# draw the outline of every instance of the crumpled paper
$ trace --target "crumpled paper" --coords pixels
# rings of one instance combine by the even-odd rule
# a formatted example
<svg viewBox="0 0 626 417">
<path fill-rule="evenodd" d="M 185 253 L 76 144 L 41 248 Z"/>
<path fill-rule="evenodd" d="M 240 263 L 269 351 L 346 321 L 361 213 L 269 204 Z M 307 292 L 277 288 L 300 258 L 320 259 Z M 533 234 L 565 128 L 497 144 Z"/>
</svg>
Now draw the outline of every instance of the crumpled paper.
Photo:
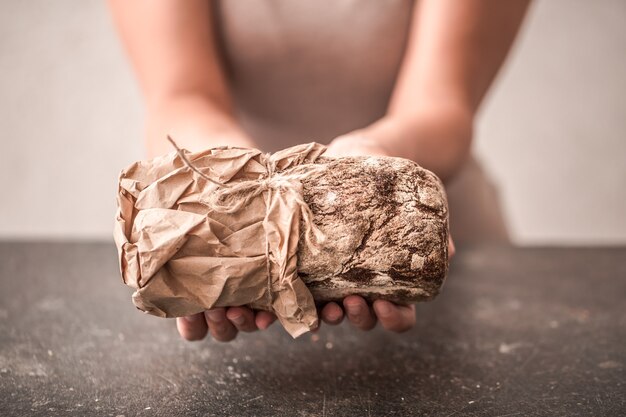
<svg viewBox="0 0 626 417">
<path fill-rule="evenodd" d="M 300 234 L 304 234 L 306 243 L 313 252 L 325 237 L 314 224 L 311 211 L 302 198 L 302 178 L 318 170 L 325 169 L 325 164 L 312 163 L 327 150 L 325 146 L 315 142 L 294 146 L 272 154 L 266 154 L 257 149 L 223 146 L 196 153 L 181 150 L 172 142 L 178 151 L 147 161 L 136 162 L 122 171 L 119 178 L 118 208 L 114 233 L 123 281 L 135 290 L 132 299 L 136 307 L 150 314 L 162 317 L 177 317 L 191 315 L 214 307 L 243 306 L 274 312 L 283 326 L 294 338 L 318 326 L 318 317 L 313 297 L 297 273 L 297 253 Z M 301 218 L 306 228 L 301 231 Z"/>
</svg>

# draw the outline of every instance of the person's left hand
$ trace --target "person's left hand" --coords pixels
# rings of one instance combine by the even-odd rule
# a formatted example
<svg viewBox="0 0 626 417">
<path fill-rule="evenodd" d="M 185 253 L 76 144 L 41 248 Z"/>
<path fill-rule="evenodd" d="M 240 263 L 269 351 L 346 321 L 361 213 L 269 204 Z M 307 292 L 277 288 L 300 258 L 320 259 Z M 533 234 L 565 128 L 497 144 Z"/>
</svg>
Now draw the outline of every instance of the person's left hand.
<svg viewBox="0 0 626 417">
<path fill-rule="evenodd" d="M 393 156 L 380 142 L 364 134 L 362 134 L 357 131 L 340 136 L 332 140 L 327 146 L 324 156 L 342 157 L 345 156 Z"/>
<path fill-rule="evenodd" d="M 354 294 L 343 299 L 343 307 L 334 302 L 329 302 L 321 309 L 320 314 L 322 321 L 331 325 L 338 325 L 343 319 L 345 314 L 352 325 L 362 330 L 370 330 L 375 327 L 378 320 L 386 330 L 397 332 L 403 332 L 412 328 L 416 324 L 415 305 L 400 305 L 384 300 L 375 300 L 371 306 L 361 297 Z M 329 144 L 324 155 L 336 157 L 347 156 L 394 156 L 377 141 L 356 132 L 338 137 Z M 448 248 L 450 258 L 454 253 L 454 245 L 450 238 Z"/>
</svg>

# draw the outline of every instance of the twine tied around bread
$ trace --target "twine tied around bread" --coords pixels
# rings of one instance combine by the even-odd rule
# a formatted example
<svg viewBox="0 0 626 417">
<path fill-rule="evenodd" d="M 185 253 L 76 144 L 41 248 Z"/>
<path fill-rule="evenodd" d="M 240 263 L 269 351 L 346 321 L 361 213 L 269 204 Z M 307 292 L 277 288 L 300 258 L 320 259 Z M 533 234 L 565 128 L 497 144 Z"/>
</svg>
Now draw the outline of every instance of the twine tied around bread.
<svg viewBox="0 0 626 417">
<path fill-rule="evenodd" d="M 313 254 L 318 254 L 320 245 L 325 241 L 326 237 L 313 220 L 313 214 L 309 206 L 304 200 L 300 191 L 301 187 L 301 180 L 324 168 L 320 165 L 315 164 L 299 165 L 290 168 L 284 172 L 276 173 L 276 163 L 270 153 L 261 153 L 260 162 L 265 168 L 266 173 L 257 179 L 222 183 L 215 180 L 201 171 L 188 159 L 183 150 L 179 148 L 172 138 L 168 136 L 167 138 L 174 147 L 185 165 L 195 173 L 218 187 L 204 202 L 214 211 L 222 213 L 235 213 L 244 207 L 262 193 L 267 192 L 265 200 L 266 206 L 266 213 L 264 221 L 267 221 L 267 216 L 274 192 L 283 192 L 292 191 L 293 200 L 299 208 L 304 227 L 304 241 Z M 269 243 L 266 236 L 265 254 L 267 261 L 269 295 L 271 296 L 271 264 Z M 282 286 L 286 278 L 281 268 L 279 268 L 279 281 Z"/>
</svg>

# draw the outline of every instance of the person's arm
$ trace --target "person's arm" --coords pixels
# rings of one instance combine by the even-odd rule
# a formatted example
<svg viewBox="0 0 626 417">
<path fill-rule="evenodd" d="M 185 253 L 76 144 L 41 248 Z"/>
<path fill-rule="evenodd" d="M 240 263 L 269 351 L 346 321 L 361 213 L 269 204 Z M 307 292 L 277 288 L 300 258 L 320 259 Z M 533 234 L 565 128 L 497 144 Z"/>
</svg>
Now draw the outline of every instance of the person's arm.
<svg viewBox="0 0 626 417">
<path fill-rule="evenodd" d="M 147 111 L 147 133 L 146 144 L 148 155 L 152 157 L 174 151 L 166 138 L 170 134 L 181 147 L 191 151 L 199 151 L 210 147 L 223 145 L 256 147 L 251 139 L 238 127 L 233 116 L 231 102 L 222 68 L 219 61 L 213 32 L 210 3 L 206 0 L 109 0 L 111 10 L 138 77 L 145 98 Z M 215 340 L 229 341 L 235 338 L 239 331 L 251 331 L 267 328 L 275 319 L 274 315 L 266 311 L 255 312 L 245 307 L 218 308 L 191 316 L 177 319 L 177 328 L 182 337 L 188 340 L 200 340 L 210 333 Z"/>
<path fill-rule="evenodd" d="M 516 36 L 528 6 L 530 0 L 421 0 L 415 5 L 407 48 L 386 116 L 370 126 L 345 136 L 355 143 L 354 136 L 361 136 L 369 139 L 381 148 L 381 152 L 414 160 L 446 181 L 452 178 L 469 154 L 475 116 L 483 99 L 502 64 Z M 347 143 L 339 150 L 343 153 L 355 144 Z"/>
<path fill-rule="evenodd" d="M 217 51 L 216 41 L 211 24 L 212 20 L 210 2 L 206 0 L 132 0 L 108 0 L 117 27 L 135 70 L 146 102 L 147 122 L 146 148 L 150 157 L 173 151 L 166 138 L 169 133 L 181 147 L 195 151 L 218 145 L 254 146 L 253 142 L 239 127 L 233 118 L 231 100 Z"/>
<path fill-rule="evenodd" d="M 451 179 L 461 166 L 468 155 L 472 139 L 474 118 L 481 102 L 504 60 L 517 33 L 530 0 L 420 0 L 416 4 L 407 48 L 386 116 L 369 126 L 336 138 L 330 143 L 326 154 L 335 156 L 358 155 L 380 155 L 399 156 L 413 160 L 437 174 L 445 182 Z M 414 305 L 404 306 L 377 299 L 371 309 L 362 297 L 350 296 L 343 300 L 343 306 L 351 323 L 364 330 L 371 329 L 379 320 L 384 328 L 394 331 L 406 331 L 416 323 Z M 344 312 L 337 303 L 329 303 L 322 312 L 322 317 L 334 317 L 331 323 L 340 322 Z M 454 246 L 450 240 L 449 253 L 454 253 Z"/>
</svg>

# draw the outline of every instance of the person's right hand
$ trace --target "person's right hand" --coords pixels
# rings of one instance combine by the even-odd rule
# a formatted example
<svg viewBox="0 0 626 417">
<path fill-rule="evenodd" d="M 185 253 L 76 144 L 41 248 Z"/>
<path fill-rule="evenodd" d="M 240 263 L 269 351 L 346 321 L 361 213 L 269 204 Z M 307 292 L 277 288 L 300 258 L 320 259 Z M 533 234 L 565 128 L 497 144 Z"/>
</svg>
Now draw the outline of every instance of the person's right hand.
<svg viewBox="0 0 626 417">
<path fill-rule="evenodd" d="M 275 314 L 265 311 L 256 311 L 246 307 L 229 307 L 227 308 L 217 308 L 193 315 L 185 317 L 180 317 L 176 319 L 177 327 L 178 331 L 183 338 L 189 341 L 196 341 L 204 339 L 209 332 L 215 340 L 222 342 L 228 342 L 235 339 L 239 331 L 248 332 L 267 329 L 276 319 Z"/>
</svg>

